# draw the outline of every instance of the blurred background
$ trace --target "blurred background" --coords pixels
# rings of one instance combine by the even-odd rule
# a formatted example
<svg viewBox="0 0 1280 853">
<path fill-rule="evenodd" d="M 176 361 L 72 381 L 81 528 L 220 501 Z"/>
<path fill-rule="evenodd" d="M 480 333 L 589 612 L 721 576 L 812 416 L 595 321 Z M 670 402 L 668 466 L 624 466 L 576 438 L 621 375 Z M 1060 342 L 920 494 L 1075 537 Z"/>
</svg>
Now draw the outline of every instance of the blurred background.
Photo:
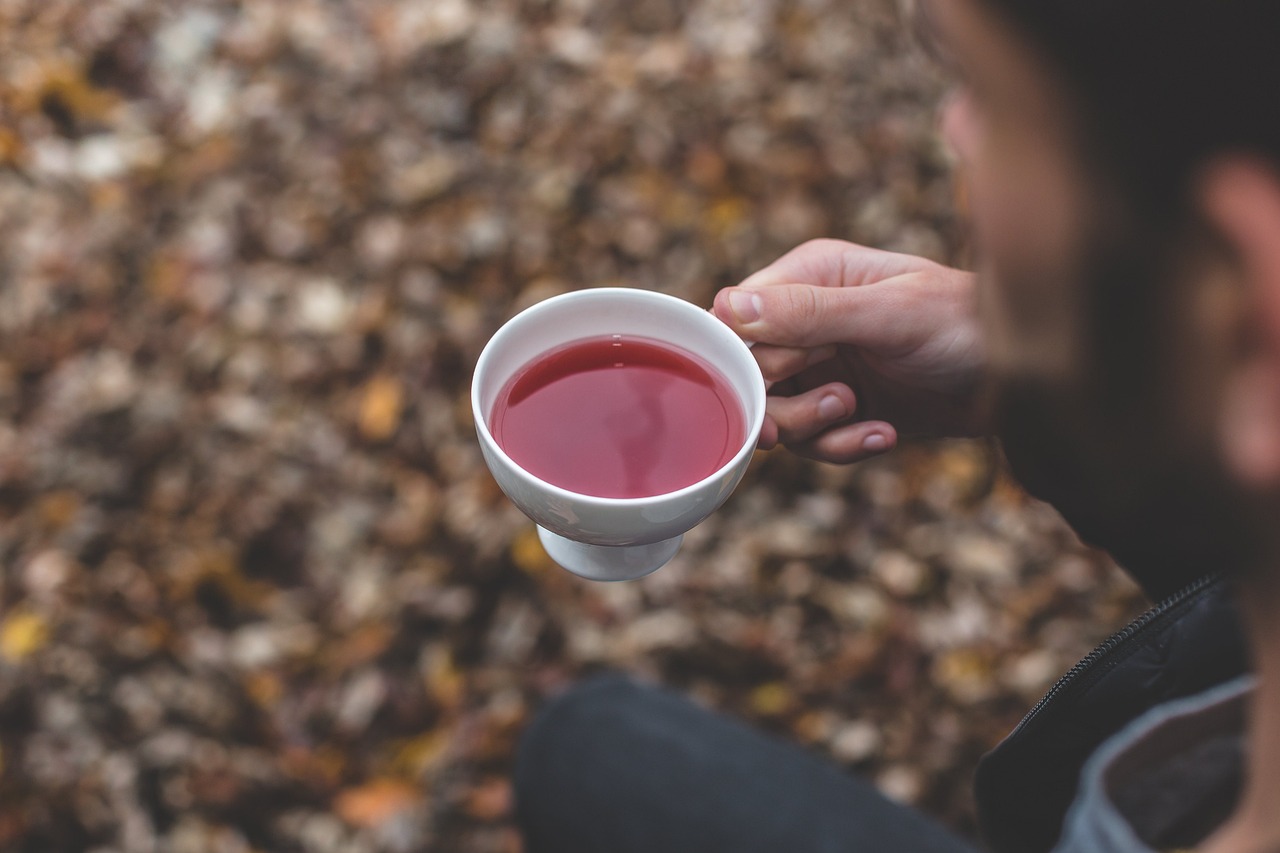
<svg viewBox="0 0 1280 853">
<path fill-rule="evenodd" d="M 945 81 L 912 44 L 894 0 L 10 0 L 0 5 L 0 848 L 8 851 L 518 853 L 506 776 L 519 731 L 546 694 L 606 666 L 659 680 L 804 745 L 969 833 L 972 765 L 1073 661 L 1140 605 L 1134 588 L 1001 475 L 995 452 L 982 443 L 911 444 L 875 462 L 841 469 L 763 453 L 726 508 L 689 535 L 676 561 L 643 582 L 594 586 L 555 568 L 482 466 L 466 399 L 472 365 L 488 336 L 520 307 L 567 289 L 618 284 L 667 292 L 700 303 L 805 239 L 831 235 L 962 264 L 964 249 L 953 178 L 934 123 Z"/>
</svg>

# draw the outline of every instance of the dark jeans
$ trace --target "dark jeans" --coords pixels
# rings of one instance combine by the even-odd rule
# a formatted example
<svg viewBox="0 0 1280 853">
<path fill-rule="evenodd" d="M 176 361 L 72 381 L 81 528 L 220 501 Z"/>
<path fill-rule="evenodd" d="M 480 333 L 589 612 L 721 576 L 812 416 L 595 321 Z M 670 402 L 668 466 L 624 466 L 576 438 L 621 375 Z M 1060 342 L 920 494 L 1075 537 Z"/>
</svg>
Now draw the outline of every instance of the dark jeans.
<svg viewBox="0 0 1280 853">
<path fill-rule="evenodd" d="M 789 745 L 703 709 L 676 694 L 611 675 L 590 679 L 549 703 L 534 720 L 522 741 L 514 777 L 517 814 L 528 853 L 869 853 L 973 853 L 976 849 L 921 815 L 887 800 L 868 784 Z"/>
</svg>

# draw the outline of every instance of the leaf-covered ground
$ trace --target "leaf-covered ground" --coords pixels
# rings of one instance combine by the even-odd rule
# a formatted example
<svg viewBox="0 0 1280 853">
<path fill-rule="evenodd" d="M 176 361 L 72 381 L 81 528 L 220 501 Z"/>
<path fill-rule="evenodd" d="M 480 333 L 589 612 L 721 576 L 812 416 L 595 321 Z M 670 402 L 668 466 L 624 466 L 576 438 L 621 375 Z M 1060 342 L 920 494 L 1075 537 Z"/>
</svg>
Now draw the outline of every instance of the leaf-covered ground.
<svg viewBox="0 0 1280 853">
<path fill-rule="evenodd" d="M 949 165 L 934 131 L 934 107 L 946 83 L 912 47 L 892 0 L 186 0 L 15 0 L 0 5 L 0 849 L 31 852 L 518 851 L 505 775 L 519 730 L 543 697 L 588 671 L 612 666 L 657 679 L 808 746 L 969 833 L 971 767 L 1060 672 L 1139 605 L 1133 588 L 999 475 L 994 452 L 982 443 L 917 444 L 853 469 L 815 466 L 778 452 L 763 454 L 728 505 L 691 535 L 673 564 L 640 583 L 593 586 L 550 565 L 526 521 L 500 494 L 480 461 L 466 398 L 472 364 L 489 334 L 518 308 L 563 290 L 614 283 L 661 290 L 699 303 L 810 236 L 837 236 L 961 263 L 964 250 Z"/>
</svg>

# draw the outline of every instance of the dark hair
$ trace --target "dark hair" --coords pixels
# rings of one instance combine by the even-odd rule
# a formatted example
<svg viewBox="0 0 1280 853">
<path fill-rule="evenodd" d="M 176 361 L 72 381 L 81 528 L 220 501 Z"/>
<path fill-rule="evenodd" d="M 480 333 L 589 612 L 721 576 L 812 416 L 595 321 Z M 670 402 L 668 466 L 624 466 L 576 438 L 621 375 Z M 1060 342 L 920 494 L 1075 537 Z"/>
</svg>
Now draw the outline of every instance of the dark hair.
<svg viewBox="0 0 1280 853">
<path fill-rule="evenodd" d="M 1162 219 L 1187 213 L 1188 192 L 1200 168 L 1217 154 L 1244 153 L 1260 156 L 1280 169 L 1280 3 L 1275 0 L 981 0 L 1030 41 L 1078 100 L 1088 156 L 1127 197 L 1137 213 Z"/>
</svg>

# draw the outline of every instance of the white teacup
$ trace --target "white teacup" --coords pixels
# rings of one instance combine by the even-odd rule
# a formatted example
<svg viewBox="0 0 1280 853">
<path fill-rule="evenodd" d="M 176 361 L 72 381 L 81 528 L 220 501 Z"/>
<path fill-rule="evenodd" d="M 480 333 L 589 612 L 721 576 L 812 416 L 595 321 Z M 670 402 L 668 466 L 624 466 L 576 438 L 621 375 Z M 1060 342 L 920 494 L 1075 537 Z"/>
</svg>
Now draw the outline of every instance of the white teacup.
<svg viewBox="0 0 1280 853">
<path fill-rule="evenodd" d="M 477 363 L 472 384 L 472 410 L 484 458 L 502 491 L 538 525 L 538 535 L 549 556 L 568 570 L 591 580 L 626 580 L 642 577 L 663 566 L 676 554 L 684 534 L 721 506 L 742 478 L 756 446 L 765 411 L 765 383 L 748 346 L 712 314 L 684 300 L 655 292 L 624 288 L 596 288 L 558 295 L 528 308 L 502 326 L 485 347 Z M 712 364 L 728 382 L 742 406 L 747 426 L 743 445 L 724 466 L 697 483 L 668 493 L 641 498 L 606 498 L 574 493 L 538 478 L 517 465 L 495 441 L 488 424 L 500 391 L 519 370 L 550 350 L 581 339 L 615 334 L 645 337 L 681 348 Z"/>
</svg>

